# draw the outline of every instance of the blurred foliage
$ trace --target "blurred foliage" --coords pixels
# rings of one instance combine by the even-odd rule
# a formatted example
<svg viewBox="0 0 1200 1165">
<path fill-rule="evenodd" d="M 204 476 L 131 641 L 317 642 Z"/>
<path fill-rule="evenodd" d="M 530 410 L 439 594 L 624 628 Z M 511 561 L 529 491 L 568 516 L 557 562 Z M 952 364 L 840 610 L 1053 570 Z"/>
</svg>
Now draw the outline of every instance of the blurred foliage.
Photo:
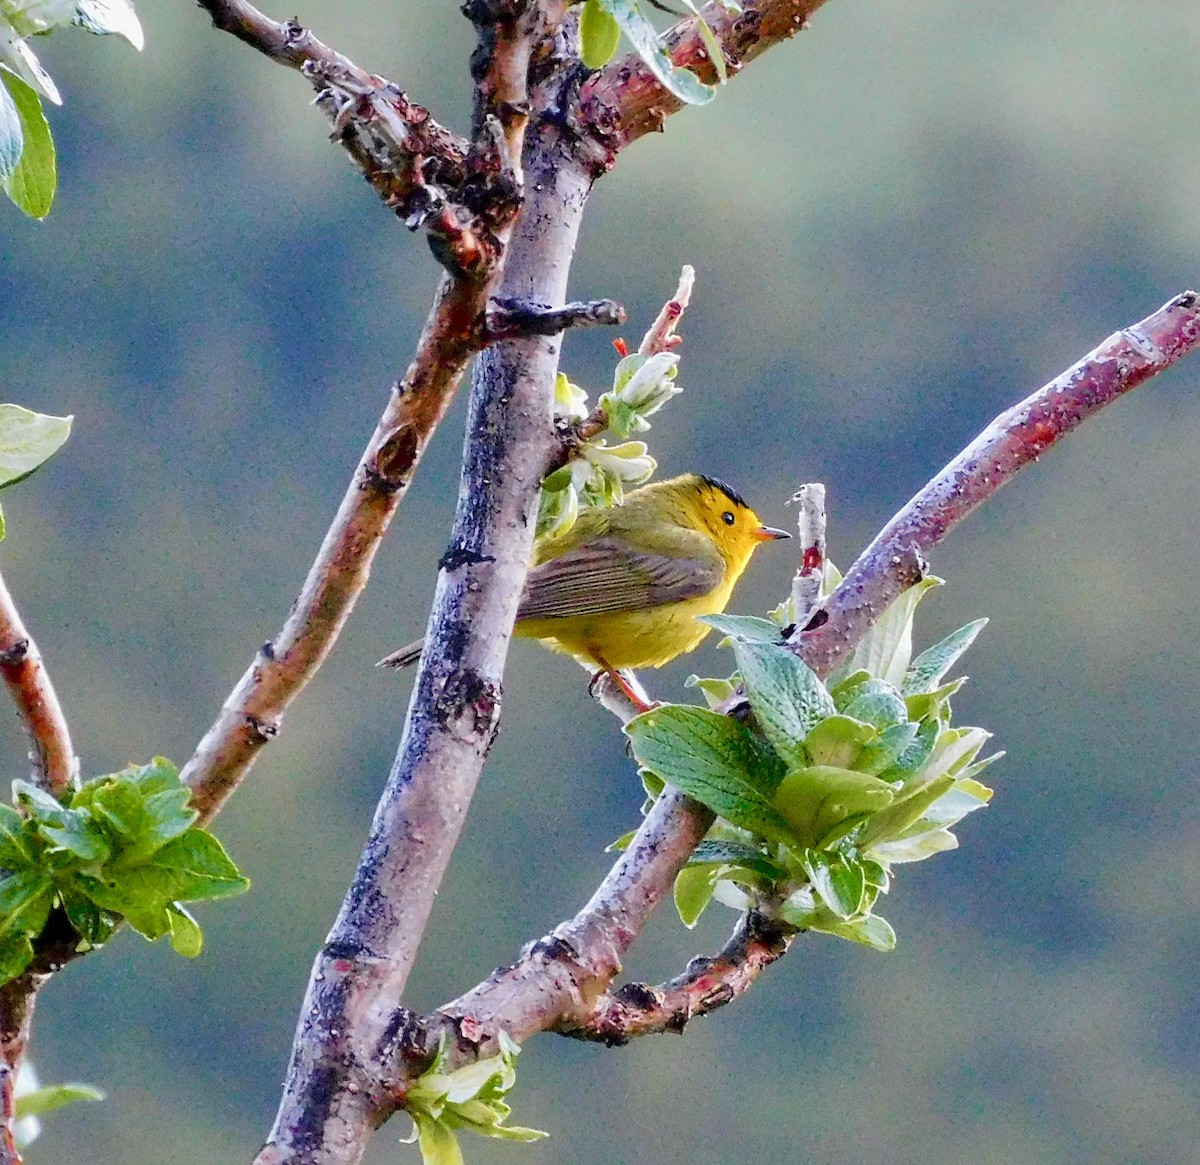
<svg viewBox="0 0 1200 1165">
<path fill-rule="evenodd" d="M 822 1162 L 1179 1162 L 1193 1157 L 1200 1100 L 1195 963 L 1200 940 L 1195 681 L 1200 365 L 1184 365 L 1104 412 L 953 535 L 933 564 L 952 584 L 925 606 L 928 642 L 983 612 L 993 620 L 955 711 L 1006 748 L 1004 790 L 965 849 L 902 879 L 887 911 L 902 939 L 893 957 L 804 940 L 746 999 L 673 1039 L 612 1051 L 542 1037 L 522 1056 L 520 1120 L 554 1134 L 536 1146 L 470 1145 L 471 1162 Z M 690 261 L 699 277 L 684 329 L 689 388 L 654 434 L 662 476 L 695 469 L 731 480 L 774 525 L 799 481 L 829 484 L 830 556 L 847 564 L 885 518 L 994 414 L 1199 277 L 1200 26 L 1169 0 L 1017 2 L 968 10 L 944 0 L 831 0 L 804 33 L 632 150 L 596 189 L 578 252 L 572 294 L 618 296 L 629 306 L 634 343 Z M 330 144 L 305 82 L 214 31 L 193 4 L 143 6 L 146 52 L 71 35 L 38 46 L 66 101 L 51 114 L 61 173 L 55 212 L 39 225 L 3 205 L 5 310 L 0 315 L 6 398 L 77 421 L 68 447 L 11 498 L 2 569 L 55 676 L 87 771 L 105 772 L 147 755 L 187 756 L 257 646 L 279 627 L 394 377 L 403 371 L 438 275 L 422 241 L 403 231 Z M 208 949 L 194 964 L 126 935 L 54 982 L 38 1009 L 36 1046 L 43 1079 L 72 1078 L 82 1055 L 110 1101 L 53 1114 L 31 1160 L 115 1162 L 249 1160 L 271 1122 L 305 978 L 352 871 L 407 703 L 407 682 L 371 667 L 383 650 L 421 630 L 456 491 L 462 408 L 449 416 L 402 509 L 347 634 L 217 827 L 255 882 L 251 895 L 200 914 Z M 410 1003 L 430 1007 L 470 985 L 581 903 L 609 862 L 601 848 L 628 823 L 642 793 L 613 719 L 589 702 L 583 672 L 517 643 L 506 684 L 504 726 L 427 938 Z M 301 2 L 284 9 L 460 127 L 467 125 L 470 26 L 444 5 Z M 711 911 L 689 934 L 665 910 L 629 963 L 633 976 L 659 978 L 721 942 L 728 920 Z M 608 335 L 571 336 L 565 368 L 593 394 L 612 378 Z M 789 564 L 766 559 L 741 585 L 730 609 L 762 614 L 786 592 Z M 646 677 L 655 693 L 677 700 L 700 655 Z M 25 743 L 10 717 L 0 738 L 10 777 L 23 775 Z M 371 1162 L 417 1159 L 381 1134 Z"/>
</svg>

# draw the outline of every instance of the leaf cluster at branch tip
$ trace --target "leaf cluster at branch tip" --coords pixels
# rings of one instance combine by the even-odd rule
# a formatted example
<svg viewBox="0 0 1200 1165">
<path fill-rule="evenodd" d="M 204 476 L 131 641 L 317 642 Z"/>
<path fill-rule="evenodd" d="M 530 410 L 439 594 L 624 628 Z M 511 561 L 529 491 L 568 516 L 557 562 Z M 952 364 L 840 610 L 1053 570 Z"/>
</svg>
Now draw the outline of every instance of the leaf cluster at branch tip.
<svg viewBox="0 0 1200 1165">
<path fill-rule="evenodd" d="M 898 598 L 826 684 L 783 642 L 776 622 L 737 616 L 708 617 L 733 648 L 738 671 L 726 680 L 696 680 L 711 707 L 664 705 L 636 717 L 625 727 L 652 799 L 668 783 L 713 810 L 718 819 L 675 882 L 675 902 L 682 920 L 691 927 L 713 898 L 740 909 L 755 907 L 799 929 L 831 933 L 884 951 L 894 948 L 896 934 L 873 910 L 879 896 L 889 890 L 893 865 L 917 861 L 958 846 L 950 827 L 989 801 L 992 792 L 975 778 L 1000 755 L 977 759 L 990 734 L 978 727 L 951 727 L 950 699 L 966 679 L 943 680 L 987 621 L 968 624 L 912 660 L 911 620 L 922 595 L 941 581 L 929 577 Z M 717 712 L 714 707 L 740 692 L 752 713 L 746 722 Z"/>
<path fill-rule="evenodd" d="M 418 1078 L 406 1094 L 404 1106 L 414 1123 L 413 1139 L 419 1143 L 424 1165 L 462 1165 L 463 1159 L 457 1140 L 457 1130 L 467 1130 L 482 1136 L 511 1141 L 528 1142 L 548 1136 L 544 1131 L 505 1124 L 511 1111 L 504 1099 L 516 1082 L 515 1062 L 521 1048 L 502 1030 L 497 1054 L 448 1072 L 448 1042 L 443 1034 L 435 1061 L 428 1071 Z"/>
<path fill-rule="evenodd" d="M 648 481 L 658 465 L 643 441 L 625 439 L 651 429 L 649 420 L 666 402 L 683 391 L 676 381 L 679 358 L 676 353 L 638 354 L 625 355 L 615 366 L 613 388 L 599 396 L 594 416 L 602 430 L 573 446 L 570 459 L 543 480 L 537 527 L 538 538 L 554 538 L 568 533 L 583 508 L 620 505 L 626 488 Z M 555 412 L 561 426 L 575 426 L 589 419 L 586 392 L 559 372 L 555 388 Z M 609 445 L 606 434 L 620 439 L 618 444 Z"/>
<path fill-rule="evenodd" d="M 173 765 L 163 758 L 86 782 L 64 802 L 25 780 L 13 782 L 14 806 L 0 805 L 0 927 L 0 982 L 19 976 L 34 958 L 35 944 L 54 912 L 61 912 L 74 933 L 76 950 L 102 946 L 122 918 L 149 941 L 168 935 L 175 951 L 191 958 L 202 952 L 202 932 L 182 903 L 225 898 L 242 893 L 250 886 L 213 835 L 195 825 L 197 815 Z"/>
</svg>

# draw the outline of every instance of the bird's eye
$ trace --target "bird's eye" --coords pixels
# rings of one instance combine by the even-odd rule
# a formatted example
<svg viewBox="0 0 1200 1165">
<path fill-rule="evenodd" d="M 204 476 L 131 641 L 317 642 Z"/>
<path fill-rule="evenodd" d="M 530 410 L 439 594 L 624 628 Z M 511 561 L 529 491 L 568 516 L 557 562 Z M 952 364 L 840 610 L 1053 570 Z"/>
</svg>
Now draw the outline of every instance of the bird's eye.
<svg viewBox="0 0 1200 1165">
<path fill-rule="evenodd" d="M 722 515 L 722 520 L 726 525 L 731 526 L 735 524 L 735 515 L 730 511 L 725 511 Z"/>
</svg>

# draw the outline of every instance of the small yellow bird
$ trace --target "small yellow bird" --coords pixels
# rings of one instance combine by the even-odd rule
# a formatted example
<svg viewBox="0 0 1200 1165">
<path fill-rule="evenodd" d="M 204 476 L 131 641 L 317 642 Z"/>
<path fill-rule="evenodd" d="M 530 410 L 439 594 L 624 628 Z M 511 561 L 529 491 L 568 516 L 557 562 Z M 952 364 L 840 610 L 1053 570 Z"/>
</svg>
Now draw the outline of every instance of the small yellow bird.
<svg viewBox="0 0 1200 1165">
<path fill-rule="evenodd" d="M 565 535 L 537 542 L 518 610 L 514 634 L 535 639 L 613 677 L 627 691 L 618 673 L 623 669 L 658 667 L 695 648 L 711 629 L 695 617 L 723 611 L 755 548 L 764 541 L 791 537 L 787 532 L 764 526 L 742 497 L 728 485 L 708 476 L 688 474 L 632 490 L 620 506 L 586 509 Z M 418 661 L 424 641 L 417 641 L 381 660 L 379 665 L 400 668 Z"/>
</svg>

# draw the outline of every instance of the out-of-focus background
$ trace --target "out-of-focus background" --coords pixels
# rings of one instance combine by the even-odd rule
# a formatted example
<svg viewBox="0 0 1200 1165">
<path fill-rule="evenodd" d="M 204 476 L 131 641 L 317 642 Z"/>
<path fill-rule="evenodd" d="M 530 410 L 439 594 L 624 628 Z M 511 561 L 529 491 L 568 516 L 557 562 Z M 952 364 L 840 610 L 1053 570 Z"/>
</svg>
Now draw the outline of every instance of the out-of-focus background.
<svg viewBox="0 0 1200 1165">
<path fill-rule="evenodd" d="M 1200 640 L 1200 359 L 1192 359 L 1105 411 L 953 534 L 932 563 L 950 584 L 926 601 L 917 631 L 923 644 L 982 614 L 993 620 L 970 655 L 958 719 L 987 726 L 1009 757 L 991 771 L 994 805 L 963 823 L 960 851 L 904 870 L 883 910 L 901 937 L 889 956 L 813 935 L 745 998 L 674 1037 L 612 1051 L 545 1036 L 525 1048 L 514 1116 L 554 1135 L 534 1147 L 465 1143 L 470 1162 L 612 1163 L 1171 1163 L 1195 1160 L 1200 1123 L 1200 763 L 1196 758 Z M 887 517 L 995 414 L 1200 277 L 1200 19 L 1171 0 L 1016 0 L 1004 5 L 832 0 L 804 34 L 755 63 L 707 109 L 687 111 L 635 147 L 597 188 L 578 250 L 572 293 L 623 299 L 635 341 L 687 262 L 699 271 L 677 398 L 651 434 L 663 475 L 695 468 L 733 481 L 771 523 L 791 523 L 784 501 L 801 481 L 828 483 L 832 556 L 845 566 Z M 438 274 L 424 246 L 385 212 L 326 136 L 303 80 L 259 58 L 182 2 L 144 6 L 146 53 L 66 30 L 37 45 L 66 98 L 51 114 L 63 174 L 57 207 L 40 226 L 0 205 L 2 398 L 76 418 L 75 436 L 47 468 L 3 499 L 9 530 L 0 565 L 49 661 L 89 774 L 161 754 L 183 762 L 256 648 L 279 627 L 390 386 L 408 360 Z M 39 1008 L 34 1056 L 44 1080 L 89 1079 L 111 1098 L 51 1117 L 30 1161 L 149 1165 L 249 1160 L 270 1125 L 309 963 L 341 900 L 397 740 L 411 680 L 374 670 L 374 660 L 421 630 L 454 502 L 462 407 L 447 420 L 394 527 L 347 633 L 215 828 L 255 882 L 249 897 L 201 910 L 209 945 L 195 964 L 127 933 L 53 982 Z M 425 1008 L 457 994 L 580 905 L 609 863 L 601 848 L 635 822 L 641 791 L 612 718 L 590 702 L 581 670 L 522 642 L 512 650 L 502 730 L 422 952 L 409 1003 Z M 464 129 L 471 28 L 446 4 L 293 0 L 285 10 Z M 660 978 L 721 941 L 733 918 L 717 906 L 692 935 L 664 912 L 630 962 L 633 975 Z M 782 594 L 794 564 L 783 547 L 765 549 L 735 598 L 735 609 L 760 613 Z M 607 334 L 570 337 L 563 365 L 580 384 L 603 388 L 614 360 Z M 730 663 L 710 647 L 648 679 L 659 696 L 680 698 L 687 673 L 724 674 Z M 398 1120 L 375 1139 L 370 1162 L 417 1161 Z M 23 742 L 8 716 L 0 740 L 4 779 L 23 774 Z"/>
</svg>

